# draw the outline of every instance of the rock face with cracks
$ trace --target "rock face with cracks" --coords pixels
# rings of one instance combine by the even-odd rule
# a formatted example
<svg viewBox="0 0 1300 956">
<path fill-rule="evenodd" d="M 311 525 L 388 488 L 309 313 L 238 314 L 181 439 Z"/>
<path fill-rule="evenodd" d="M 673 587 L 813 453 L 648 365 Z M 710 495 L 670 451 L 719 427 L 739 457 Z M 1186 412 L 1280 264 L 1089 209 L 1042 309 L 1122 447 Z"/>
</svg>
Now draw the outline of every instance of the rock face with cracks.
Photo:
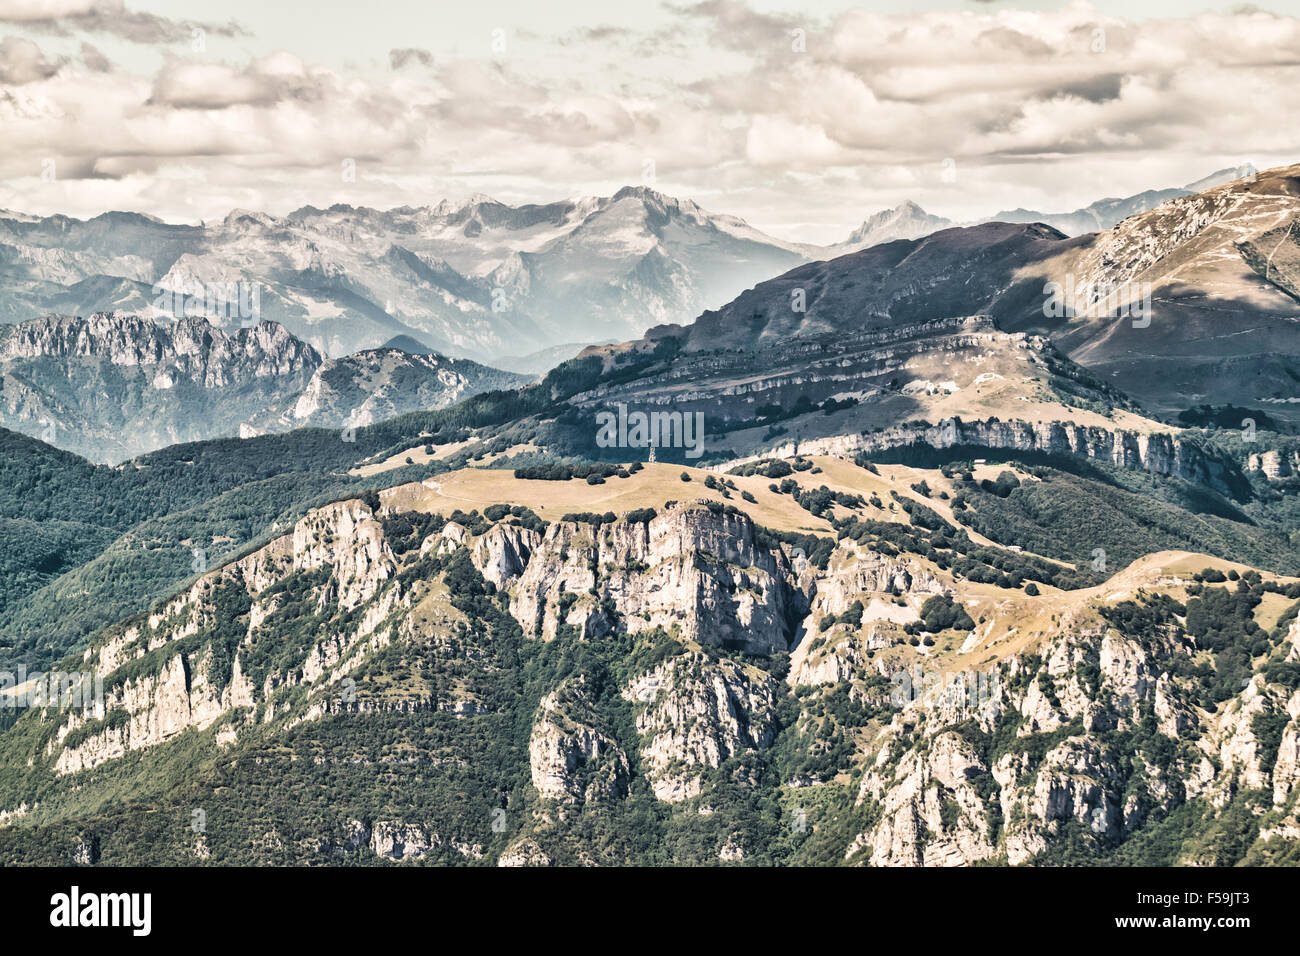
<svg viewBox="0 0 1300 956">
<path fill-rule="evenodd" d="M 822 567 L 792 559 L 743 513 L 691 502 L 602 521 L 416 521 L 373 498 L 322 505 L 259 549 L 201 576 L 152 610 L 105 631 L 79 664 L 103 677 L 103 698 L 87 709 L 37 711 L 39 746 L 24 757 L 54 780 L 85 787 L 95 774 L 187 748 L 257 766 L 279 739 L 296 739 L 293 759 L 325 760 L 303 741 L 360 733 L 346 762 L 432 774 L 488 767 L 492 801 L 458 824 L 430 809 L 381 805 L 299 843 L 324 860 L 352 855 L 395 863 L 487 860 L 513 866 L 617 859 L 618 843 L 583 845 L 573 833 L 648 804 L 694 826 L 723 826 L 705 845 L 710 861 L 736 863 L 765 858 L 764 822 L 726 825 L 728 800 L 776 800 L 814 831 L 829 824 L 819 814 L 840 800 L 833 858 L 855 865 L 936 866 L 1057 862 L 1066 845 L 1102 858 L 1162 825 L 1175 811 L 1258 820 L 1253 852 L 1272 853 L 1300 835 L 1300 694 L 1287 686 L 1299 629 L 1287 622 L 1268 638 L 1265 664 L 1217 697 L 1206 695 L 1214 670 L 1198 663 L 1206 652 L 1177 603 L 1157 627 L 1130 627 L 1108 612 L 1131 592 L 999 596 L 999 615 L 1032 601 L 1075 601 L 1037 640 L 986 660 L 955 693 L 897 698 L 898 675 L 938 667 L 930 646 L 911 641 L 923 602 L 937 594 L 972 603 L 981 592 L 919 553 L 877 548 L 870 539 L 841 541 Z M 42 806 L 34 794 L 0 807 L 0 830 L 20 825 Z M 445 742 L 458 726 L 473 736 L 473 754 L 453 757 Z M 945 638 L 949 647 L 980 648 L 989 626 Z M 1192 846 L 1178 862 L 1215 862 L 1219 849 Z M 256 843 L 285 853 L 282 835 L 267 831 Z M 183 849 L 190 856 L 219 850 L 212 840 Z M 428 727 L 405 738 L 394 727 Z"/>
</svg>

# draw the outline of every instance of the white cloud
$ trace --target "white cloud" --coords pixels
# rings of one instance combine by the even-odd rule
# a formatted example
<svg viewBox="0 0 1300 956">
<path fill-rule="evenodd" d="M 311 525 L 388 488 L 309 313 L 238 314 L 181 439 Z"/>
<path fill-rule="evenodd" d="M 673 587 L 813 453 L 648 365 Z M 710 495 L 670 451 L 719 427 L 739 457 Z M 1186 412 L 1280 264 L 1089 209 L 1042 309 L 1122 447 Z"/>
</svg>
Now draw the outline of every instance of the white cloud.
<svg viewBox="0 0 1300 956">
<path fill-rule="evenodd" d="M 59 65 L 47 59 L 39 47 L 33 42 L 24 38 L 11 36 L 0 40 L 0 83 L 16 86 L 46 79 L 56 74 L 59 69 Z"/>
<path fill-rule="evenodd" d="M 71 16 L 87 14 L 95 8 L 98 0 L 0 0 L 0 21 L 19 22 L 31 22 L 55 20 Z"/>
<path fill-rule="evenodd" d="M 246 35 L 244 28 L 234 22 L 216 23 L 176 20 L 146 12 L 127 9 L 123 0 L 0 0 L 0 22 L 18 25 L 56 35 L 71 35 L 74 31 L 114 35 L 130 42 L 146 44 L 172 42 L 192 39 L 195 28 L 218 36 L 232 37 Z"/>
<path fill-rule="evenodd" d="M 75 57 L 52 59 L 25 38 L 0 45 L 1 176 L 10 182 L 0 204 L 38 211 L 100 212 L 108 200 L 170 218 L 222 216 L 230 203 L 284 211 L 302 203 L 407 204 L 481 191 L 520 201 L 604 191 L 640 180 L 646 160 L 653 160 L 660 187 L 802 239 L 834 240 L 875 209 L 909 198 L 952 218 L 973 218 L 1009 206 L 1065 210 L 1098 198 L 1187 182 L 1220 167 L 1251 161 L 1262 167 L 1296 159 L 1289 120 L 1300 107 L 1300 20 L 1256 11 L 1127 22 L 1080 3 L 1044 12 L 982 7 L 891 16 L 855 11 L 822 22 L 758 12 L 736 0 L 711 0 L 671 11 L 669 20 L 654 27 L 593 26 L 548 38 L 513 36 L 508 56 L 407 47 L 397 35 L 381 62 L 326 68 L 285 50 L 234 62 L 173 50 L 151 76 L 113 68 L 94 46 Z M 0 20 L 38 19 L 79 33 L 114 29 L 120 38 L 189 36 L 182 23 L 127 10 L 121 3 L 0 1 Z M 59 181 L 40 181 L 40 157 L 59 159 Z M 356 162 L 355 183 L 339 175 L 344 160 Z M 804 53 L 792 46 L 793 29 L 803 30 Z M 957 176 L 940 176 L 945 160 L 954 161 Z"/>
<path fill-rule="evenodd" d="M 284 100 L 321 100 L 339 93 L 335 78 L 326 71 L 308 69 L 299 58 L 285 51 L 279 51 L 239 69 L 224 64 L 169 58 L 154 80 L 150 104 L 195 109 L 219 109 L 233 105 L 270 106 Z"/>
</svg>

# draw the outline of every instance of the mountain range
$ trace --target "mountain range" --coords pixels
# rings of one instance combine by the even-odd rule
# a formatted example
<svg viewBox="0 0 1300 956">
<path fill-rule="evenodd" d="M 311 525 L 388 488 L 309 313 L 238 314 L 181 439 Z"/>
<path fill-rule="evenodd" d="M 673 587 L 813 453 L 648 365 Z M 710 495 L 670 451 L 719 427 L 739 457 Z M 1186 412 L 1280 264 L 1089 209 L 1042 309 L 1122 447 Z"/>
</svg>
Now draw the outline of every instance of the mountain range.
<svg viewBox="0 0 1300 956">
<path fill-rule="evenodd" d="M 266 317 L 239 330 L 121 313 L 27 321 L 3 331 L 5 408 L 75 415 L 105 448 L 154 419 L 162 442 L 178 408 L 201 408 L 222 434 L 148 451 L 112 467 L 0 427 L 0 669 L 18 675 L 0 688 L 0 864 L 215 865 L 1293 865 L 1300 861 L 1300 439 L 1297 435 L 1300 165 L 1174 197 L 1098 232 L 1072 237 L 1049 224 L 994 222 L 939 229 L 785 267 L 684 323 L 666 322 L 559 363 L 536 382 L 430 352 L 418 330 L 388 329 L 378 348 L 333 358 Z M 657 440 L 599 424 L 612 414 L 653 423 Z M 551 238 L 537 275 L 555 283 L 563 256 Z M 635 221 L 655 198 L 637 193 L 614 202 Z M 50 701 L 71 686 L 89 687 L 89 699 Z M 678 203 L 662 234 L 683 218 L 709 228 Z M 704 443 L 694 448 L 684 424 L 699 420 Z"/>
<path fill-rule="evenodd" d="M 436 354 L 415 354 L 393 347 L 366 350 L 330 360 L 274 322 L 264 320 L 247 328 L 222 330 L 200 316 L 162 325 L 149 318 L 108 313 L 82 318 L 56 316 L 0 327 L 0 424 L 99 461 L 120 461 L 172 444 L 229 436 L 246 436 L 301 427 L 339 428 L 366 424 L 417 409 L 442 408 L 479 391 L 520 386 L 531 378 Z"/>
<path fill-rule="evenodd" d="M 339 357 L 404 335 L 442 353 L 485 361 L 512 355 L 529 371 L 527 356 L 565 342 L 587 343 L 636 336 L 652 323 L 683 320 L 804 259 L 798 247 L 773 240 L 733 217 L 711 215 L 696 205 L 642 188 L 627 188 L 610 197 L 512 207 L 478 195 L 463 203 L 381 211 L 345 206 L 300 209 L 283 217 L 235 210 L 222 221 L 182 227 L 135 214 L 111 213 L 87 221 L 0 215 L 0 321 L 15 322 L 51 312 L 80 315 L 112 311 L 169 320 L 180 311 L 159 290 L 174 290 L 202 302 L 204 290 L 233 283 L 256 287 L 258 314 L 222 318 L 230 325 L 249 318 L 275 321 L 328 357 Z"/>
<path fill-rule="evenodd" d="M 1012 420 L 1036 423 L 1070 420 L 1088 428 L 1144 434 L 1161 431 L 1202 406 L 1236 410 L 1235 421 L 1296 422 L 1300 351 L 1293 331 L 1299 314 L 1293 289 L 1299 169 L 1290 166 L 1172 200 L 1103 232 L 1071 238 L 1043 224 L 994 223 L 945 229 L 918 239 L 885 243 L 824 262 L 803 265 L 749 290 L 720 310 L 704 312 L 693 325 L 656 327 L 638 341 L 586 351 L 581 358 L 603 369 L 603 380 L 569 400 L 582 411 L 554 425 L 574 452 L 595 453 L 582 429 L 595 409 L 614 405 L 702 414 L 709 425 L 708 449 L 719 455 L 750 455 L 784 447 L 841 452 L 870 443 L 870 434 L 911 422 Z M 1086 296 L 1073 311 L 1052 314 L 1053 286 L 1114 290 L 1104 310 Z"/>
<path fill-rule="evenodd" d="M 1064 218 L 1018 211 L 1001 218 L 1062 225 L 995 266 L 983 249 L 1002 246 L 997 225 L 956 227 L 908 202 L 867 219 L 845 242 L 824 248 L 779 242 L 737 220 L 643 188 L 627 188 L 608 198 L 513 208 L 478 195 L 463 203 L 390 210 L 306 207 L 284 217 L 239 212 L 203 227 L 173 226 L 139 215 L 111 213 L 89 221 L 0 215 L 0 315 L 28 330 L 5 334 L 0 422 L 102 461 L 119 460 L 175 442 L 314 424 L 330 425 L 443 404 L 470 393 L 524 382 L 471 361 L 413 357 L 440 354 L 491 356 L 517 377 L 544 371 L 594 342 L 613 343 L 704 312 L 699 328 L 723 342 L 734 334 L 735 294 L 793 266 L 796 270 L 753 293 L 761 299 L 825 268 L 852 270 L 851 291 L 833 306 L 837 321 L 817 323 L 830 313 L 815 294 L 802 323 L 774 323 L 767 335 L 833 333 L 844 317 L 871 311 L 889 321 L 914 315 L 941 319 L 989 312 L 1003 330 L 1048 333 L 1069 355 L 1161 414 L 1176 415 L 1199 404 L 1269 405 L 1287 419 L 1294 365 L 1266 330 L 1287 322 L 1297 285 L 1282 251 L 1296 244 L 1252 237 L 1258 215 L 1289 216 L 1285 195 L 1251 174 L 1214 201 L 1227 169 L 1191 185 L 1207 191 L 1163 190 L 1094 204 Z M 225 311 L 209 320 L 235 344 L 228 356 L 221 337 L 213 359 L 192 357 L 179 377 L 165 371 L 174 358 L 147 322 L 69 320 L 83 339 L 81 355 L 26 312 L 43 304 L 67 313 L 139 316 L 164 328 L 211 290 L 235 290 Z M 1049 321 L 1034 283 L 1068 277 L 1087 283 L 1153 282 L 1168 318 L 1141 332 L 1114 322 Z M 1165 224 L 1202 204 L 1220 222 L 1195 242 L 1207 247 L 1201 265 L 1169 272 L 1173 247 L 1195 237 L 1165 232 Z M 1194 288 L 1202 271 L 1221 297 L 1228 280 L 1250 301 L 1228 319 L 1198 312 Z M 964 287 L 944 301 L 919 301 L 947 282 L 945 271 L 962 249 L 974 250 L 967 277 L 985 289 L 983 300 Z M 238 343 L 244 328 L 273 321 L 286 331 L 271 337 L 272 357 Z M 1152 366 L 1177 356 L 1177 390 L 1151 376 Z M 879 275 L 881 301 L 864 300 L 856 274 Z M 1082 223 L 1094 227 L 1123 219 L 1086 239 L 1058 242 Z M 1270 245 L 1249 255 L 1251 266 L 1230 245 L 1238 241 Z M 710 319 L 709 303 L 725 306 L 723 327 Z M 1233 322 L 1246 314 L 1252 335 L 1239 336 Z M 202 319 L 176 335 L 202 338 Z M 221 368 L 235 356 L 257 369 Z M 801 316 L 767 300 L 761 310 Z M 1238 276 L 1208 279 L 1236 262 Z M 399 348 L 378 364 L 373 350 Z M 810 259 L 837 264 L 797 270 Z M 883 247 L 890 250 L 856 259 L 852 255 Z M 1112 258 L 1148 259 L 1115 267 Z"/>
<path fill-rule="evenodd" d="M 0 322 L 16 323 L 44 314 L 88 315 L 109 311 L 164 320 L 201 313 L 225 326 L 266 319 L 279 323 L 326 357 L 336 358 L 404 336 L 434 351 L 537 374 L 589 343 L 631 339 L 655 324 L 689 321 L 705 309 L 717 308 L 745 289 L 802 262 L 826 259 L 895 239 L 915 239 L 953 224 L 908 202 L 870 217 L 843 242 L 824 247 L 778 240 L 732 216 L 716 214 L 645 187 L 627 187 L 610 196 L 511 206 L 479 194 L 459 203 L 380 210 L 352 206 L 304 207 L 281 217 L 236 209 L 221 221 L 179 226 L 135 213 L 109 212 L 88 221 L 0 212 Z M 1187 190 L 1162 190 L 1099 203 L 1062 216 L 1015 210 L 993 217 L 1004 221 L 1049 223 L 1069 235 L 1103 228 Z M 204 311 L 205 291 L 228 288 L 238 286 L 257 315 Z M 1237 174 L 1228 169 L 1202 180 L 1204 188 Z"/>
<path fill-rule="evenodd" d="M 990 217 L 988 221 L 1023 222 L 1044 222 L 1068 236 L 1075 236 L 1109 229 L 1125 219 L 1145 212 L 1171 199 L 1197 194 L 1239 179 L 1249 179 L 1258 172 L 1250 164 L 1222 169 L 1181 187 L 1148 190 L 1124 198 L 1105 198 L 1070 212 L 1052 213 L 1022 209 L 1003 210 Z"/>
</svg>

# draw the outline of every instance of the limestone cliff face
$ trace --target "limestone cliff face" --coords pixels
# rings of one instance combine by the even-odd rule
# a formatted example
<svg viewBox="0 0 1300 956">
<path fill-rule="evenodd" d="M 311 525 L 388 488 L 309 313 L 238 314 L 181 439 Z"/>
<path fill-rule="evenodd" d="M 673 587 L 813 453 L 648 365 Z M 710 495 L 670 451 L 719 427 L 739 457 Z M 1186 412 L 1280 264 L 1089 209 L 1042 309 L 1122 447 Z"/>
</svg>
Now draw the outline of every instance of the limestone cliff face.
<svg viewBox="0 0 1300 956">
<path fill-rule="evenodd" d="M 503 867 L 547 866 L 552 862 L 549 857 L 536 841 L 530 838 L 526 838 L 517 841 L 505 850 L 498 858 L 497 865 Z"/>
<path fill-rule="evenodd" d="M 590 724 L 593 708 L 586 692 L 585 681 L 580 677 L 564 683 L 543 699 L 529 741 L 531 781 L 541 797 L 573 803 L 580 798 L 586 801 L 614 798 L 626 794 L 630 773 L 627 759 L 613 739 Z"/>
<path fill-rule="evenodd" d="M 201 657 L 193 661 L 180 653 L 169 659 L 158 674 L 145 676 L 106 690 L 103 706 L 89 715 L 73 714 L 50 745 L 49 752 L 56 753 L 55 770 L 62 775 L 89 768 L 133 751 L 163 743 L 190 727 L 206 730 L 236 708 L 252 707 L 253 687 L 242 673 L 236 657 L 230 682 L 225 688 L 215 688 L 205 675 L 207 660 Z M 124 714 L 126 721 L 89 736 L 76 746 L 63 746 L 71 734 L 92 720 L 102 721 L 106 714 Z"/>
<path fill-rule="evenodd" d="M 826 685 L 862 681 L 874 672 L 889 676 L 889 664 L 872 665 L 870 655 L 905 641 L 904 625 L 920 620 L 919 611 L 928 597 L 949 592 L 948 588 L 916 560 L 889 557 L 845 544 L 832 558 L 826 571 L 815 575 L 810 588 L 813 594 L 809 616 L 800 624 L 800 641 L 792 652 L 790 673 L 787 679 L 791 687 Z M 825 629 L 820 624 L 845 613 L 856 601 L 864 606 L 860 626 L 836 623 Z"/>
<path fill-rule="evenodd" d="M 766 654 L 789 646 L 793 620 L 800 616 L 805 597 L 795 588 L 789 562 L 783 551 L 759 545 L 752 522 L 743 514 L 714 513 L 703 507 L 684 505 L 669 509 L 647 522 L 623 520 L 597 526 L 572 522 L 554 522 L 542 537 L 519 529 L 497 528 L 475 542 L 474 562 L 487 579 L 511 594 L 510 611 L 529 635 L 552 639 L 561 623 L 593 637 L 613 626 L 604 604 L 611 601 L 632 633 L 659 627 L 693 641 Z"/>
<path fill-rule="evenodd" d="M 1258 472 L 1271 480 L 1282 480 L 1300 473 L 1300 452 L 1289 449 L 1281 450 L 1274 449 L 1251 454 L 1247 457 L 1246 466 L 1248 470 Z"/>
<path fill-rule="evenodd" d="M 207 575 L 142 621 L 131 625 L 84 655 L 84 665 L 106 676 L 103 705 L 93 712 L 72 712 L 50 747 L 58 773 L 71 773 L 169 740 L 188 728 L 203 730 L 223 722 L 220 739 L 233 742 L 259 705 L 265 704 L 264 719 L 274 717 L 275 707 L 268 699 L 278 687 L 331 681 L 347 654 L 375 639 L 374 630 L 395 606 L 400 593 L 390 582 L 396 563 L 371 510 L 360 501 L 344 501 L 313 511 L 298 522 L 291 532 L 247 557 Z M 324 577 L 314 596 L 319 605 L 334 604 L 348 612 L 367 604 L 349 631 L 321 634 L 295 668 L 266 675 L 263 687 L 254 687 L 245 673 L 247 647 L 284 598 L 273 589 L 290 575 L 315 571 Z M 205 643 L 188 650 L 186 641 L 218 623 L 217 599 L 232 590 L 248 598 L 247 634 L 234 654 L 229 679 L 220 687 L 212 680 L 214 649 Z M 148 655 L 159 658 L 159 667 L 116 681 L 115 677 Z"/>
<path fill-rule="evenodd" d="M 190 588 L 86 653 L 85 664 L 108 676 L 104 707 L 96 714 L 71 716 L 50 748 L 60 773 L 72 773 L 168 740 L 190 727 L 201 730 L 220 724 L 222 740 L 233 742 L 250 723 L 292 716 L 280 700 L 286 691 L 303 686 L 324 693 L 304 716 L 319 716 L 337 710 L 346 675 L 359 658 L 398 637 L 411 641 L 422 633 L 378 516 L 362 501 L 348 500 L 318 508 L 262 549 L 198 579 Z M 807 606 L 783 550 L 760 545 L 749 518 L 682 504 L 647 522 L 622 520 L 596 528 L 572 522 L 551 524 L 544 535 L 515 525 L 497 524 L 475 538 L 453 522 L 424 541 L 418 553 L 448 553 L 465 546 L 486 580 L 510 594 L 509 609 L 529 636 L 551 640 L 562 622 L 588 638 L 605 634 L 617 624 L 633 634 L 659 626 L 683 640 L 769 653 L 785 650 Z M 642 719 L 659 742 L 650 748 L 659 764 L 685 733 L 691 762 L 713 767 L 729 753 L 767 745 L 769 734 L 756 714 L 770 708 L 771 692 L 751 689 L 746 672 L 710 664 L 691 681 L 681 677 L 690 701 L 649 695 L 643 680 L 631 695 L 648 709 Z M 590 707 L 581 683 L 559 687 L 542 702 L 530 743 L 533 780 L 538 792 L 557 800 L 617 795 L 627 790 L 628 762 L 607 732 L 584 722 Z M 348 626 L 315 633 L 294 663 L 248 678 L 249 660 L 257 657 L 287 605 L 284 583 L 311 579 L 310 604 L 346 616 Z M 211 645 L 194 642 L 229 614 L 232 593 L 245 603 L 229 678 L 217 685 Z M 366 709 L 411 711 L 431 705 L 423 698 L 394 705 L 366 701 Z M 709 717 L 698 725 L 686 715 L 698 704 Z M 666 793 L 690 787 L 680 782 L 662 785 Z M 582 789 L 574 781 L 580 767 L 589 779 Z M 156 667 L 143 667 L 145 655 L 159 659 Z M 679 680 L 673 669 L 659 676 L 666 681 Z M 141 674 L 116 680 L 135 668 Z"/>
<path fill-rule="evenodd" d="M 760 669 L 690 651 L 675 655 L 631 677 L 621 688 L 621 697 L 632 707 L 639 741 L 640 764 L 655 798 L 671 804 L 690 799 L 701 793 L 703 775 L 732 758 L 742 758 L 771 746 L 776 732 L 776 680 Z M 531 731 L 529 746 L 531 781 L 541 797 L 565 804 L 588 803 L 625 797 L 632 779 L 628 759 L 615 740 L 600 727 L 583 678 L 567 680 L 542 700 Z M 749 782 L 742 770 L 739 783 Z"/>
<path fill-rule="evenodd" d="M 1192 650 L 1175 635 L 1144 642 L 1101 626 L 1057 635 L 1032 658 L 1015 657 L 1006 662 L 993 699 L 981 708 L 909 705 L 872 745 L 875 757 L 859 788 L 858 805 L 871 807 L 876 822 L 850 842 L 846 858 L 875 865 L 961 865 L 1002 857 L 1015 866 L 1047 850 L 1067 826 L 1099 847 L 1113 845 L 1143 825 L 1155 810 L 1163 813 L 1200 796 L 1222 807 L 1241 789 L 1270 790 L 1275 806 L 1289 805 L 1296 783 L 1299 697 L 1258 678 L 1216 711 L 1207 711 L 1191 700 L 1192 690 L 1156 663 Z M 1255 717 L 1279 709 L 1289 714 L 1273 771 L 1263 770 Z"/>
<path fill-rule="evenodd" d="M 698 652 L 677 656 L 634 678 L 622 693 L 637 709 L 636 725 L 643 742 L 641 754 L 655 797 L 672 803 L 693 797 L 700 792 L 702 770 L 720 767 L 724 760 L 769 747 L 775 735 L 775 680 L 765 672 L 729 661 L 716 661 Z"/>
<path fill-rule="evenodd" d="M 1270 775 L 1261 766 L 1262 745 L 1258 735 L 1255 718 L 1274 709 L 1281 702 L 1268 693 L 1260 678 L 1255 678 L 1247 686 L 1211 723 L 1213 747 L 1209 752 L 1230 773 L 1215 780 L 1214 794 L 1219 802 L 1225 802 L 1237 787 L 1257 789 L 1271 787 Z M 1281 782 L 1286 785 L 1285 773 Z"/>
<path fill-rule="evenodd" d="M 908 751 L 895 767 L 874 766 L 863 779 L 861 797 L 870 797 L 882 805 L 882 820 L 872 831 L 860 835 L 849 848 L 850 857 L 869 847 L 873 866 L 940 866 L 965 865 L 988 859 L 995 853 L 995 836 L 990 825 L 984 799 L 971 783 L 972 776 L 989 773 L 978 753 L 965 740 L 951 733 L 938 737 L 928 751 Z M 881 751 L 882 763 L 887 751 Z"/>
<path fill-rule="evenodd" d="M 1288 703 L 1288 711 L 1291 721 L 1283 731 L 1276 762 L 1272 774 L 1273 798 L 1274 806 L 1284 807 L 1300 785 L 1300 724 L 1296 718 L 1300 716 L 1300 698 L 1294 696 Z"/>
<path fill-rule="evenodd" d="M 538 547 L 542 537 L 535 531 L 515 526 L 496 525 L 474 543 L 473 560 L 483 577 L 499 589 L 503 589 L 525 572 L 534 550 Z M 451 523 L 443 532 L 443 538 L 454 545 L 464 541 L 463 529 Z"/>
<path fill-rule="evenodd" d="M 846 545 L 830 564 L 827 571 L 816 576 L 816 593 L 813 610 L 821 614 L 842 614 L 854 600 L 864 594 L 910 595 L 924 597 L 945 593 L 945 586 L 933 574 L 924 569 L 917 560 L 904 558 L 888 558 L 870 550 L 853 548 L 851 554 L 845 554 Z"/>
<path fill-rule="evenodd" d="M 852 435 L 800 442 L 797 452 L 808 454 L 851 454 L 857 452 L 877 452 L 919 444 L 940 448 L 960 446 L 1078 456 L 1167 477 L 1174 477 L 1227 491 L 1239 476 L 1233 464 L 1221 459 L 1198 444 L 1166 433 L 1144 434 L 1084 426 L 1068 422 L 988 421 L 965 422 L 948 420 L 932 426 L 891 428 L 867 435 Z M 778 457 L 796 454 L 792 445 L 777 448 L 771 453 Z"/>
</svg>

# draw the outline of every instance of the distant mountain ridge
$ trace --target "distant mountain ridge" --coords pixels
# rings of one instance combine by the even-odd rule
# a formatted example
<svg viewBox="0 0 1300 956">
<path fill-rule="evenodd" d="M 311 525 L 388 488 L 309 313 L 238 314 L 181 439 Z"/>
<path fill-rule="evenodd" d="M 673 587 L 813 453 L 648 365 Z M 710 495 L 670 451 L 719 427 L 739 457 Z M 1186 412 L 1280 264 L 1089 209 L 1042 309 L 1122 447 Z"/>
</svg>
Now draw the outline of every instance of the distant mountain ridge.
<svg viewBox="0 0 1300 956">
<path fill-rule="evenodd" d="M 766 236 L 735 217 L 710 214 L 693 202 L 670 197 L 644 187 L 627 187 L 608 197 L 513 207 L 479 195 L 463 203 L 379 210 L 340 205 L 324 209 L 308 206 L 283 216 L 237 209 L 221 220 L 196 226 L 169 225 L 134 213 L 108 213 L 85 222 L 65 217 L 0 216 L 0 321 L 16 322 L 52 312 L 83 315 L 110 310 L 166 320 L 177 316 L 158 304 L 158 287 L 200 290 L 235 282 L 257 285 L 260 317 L 280 323 L 323 355 L 338 357 L 403 336 L 443 353 L 481 360 L 541 352 L 560 342 L 580 343 L 633 337 L 661 321 L 683 321 L 731 299 L 740 291 L 807 258 L 799 246 Z"/>
<path fill-rule="evenodd" d="M 208 289 L 238 282 L 257 287 L 257 317 L 277 322 L 327 357 L 378 347 L 398 336 L 423 348 L 538 374 L 565 355 L 555 352 L 558 343 L 588 344 L 636 338 L 653 325 L 688 322 L 705 310 L 719 308 L 759 282 L 798 266 L 900 239 L 918 239 L 954 224 L 909 201 L 870 216 L 845 241 L 826 246 L 789 242 L 767 235 L 737 217 L 709 212 L 690 200 L 671 197 L 644 186 L 628 186 L 608 196 L 512 206 L 478 194 L 462 202 L 379 210 L 338 204 L 324 209 L 307 205 L 284 216 L 236 209 L 222 219 L 197 225 L 171 224 L 137 213 L 111 212 L 86 220 L 0 212 L 0 322 L 15 323 L 48 313 L 86 315 L 109 311 L 171 321 L 177 312 L 159 301 L 159 289 Z M 1167 198 L 1186 195 L 1191 188 L 1156 190 L 1058 215 L 1016 209 L 992 218 L 1016 222 L 1043 222 L 1069 235 L 1104 229 Z M 1238 173 L 1227 169 L 1202 182 Z M 235 324 L 204 312 L 220 324 Z"/>
<path fill-rule="evenodd" d="M 1044 222 L 1068 236 L 1076 236 L 1111 228 L 1129 217 L 1144 213 L 1169 200 L 1202 192 L 1252 174 L 1254 169 L 1248 167 L 1235 167 L 1220 170 L 1180 188 L 1153 189 L 1123 198 L 1105 198 L 1070 212 L 1052 213 L 1021 209 L 1001 211 L 984 221 L 1027 222 Z"/>
<path fill-rule="evenodd" d="M 826 253 L 844 254 L 881 243 L 903 239 L 917 239 L 946 228 L 961 225 L 977 225 L 988 222 L 1044 223 L 1071 237 L 1109 229 L 1125 219 L 1145 212 L 1168 200 L 1195 194 L 1252 174 L 1254 170 L 1248 166 L 1220 170 L 1180 188 L 1154 189 L 1123 198 L 1105 198 L 1071 212 L 1051 213 L 1021 208 L 1001 211 L 992 216 L 969 223 L 961 223 L 928 213 L 913 201 L 908 200 L 893 208 L 880 211 L 867 219 L 844 241 L 825 248 Z"/>
<path fill-rule="evenodd" d="M 396 349 L 375 349 L 331 360 L 275 322 L 263 321 L 244 329 L 222 330 L 202 318 L 186 318 L 167 325 L 141 316 L 100 313 L 84 319 L 57 315 L 0 328 L 0 425 L 99 461 L 118 461 L 175 443 L 312 426 L 337 427 L 365 424 L 412 410 L 443 407 L 475 392 L 524 384 L 529 377 L 435 354 L 415 355 Z"/>
<path fill-rule="evenodd" d="M 809 449 L 844 452 L 863 447 L 862 436 L 908 423 L 1032 420 L 1044 425 L 1068 421 L 1109 433 L 1150 434 L 1196 405 L 1268 408 L 1270 417 L 1294 422 L 1300 361 L 1294 333 L 1300 285 L 1300 165 L 1270 170 L 1190 196 L 1178 197 L 1098 233 L 1070 238 L 1046 224 L 993 222 L 875 245 L 834 259 L 803 265 L 747 290 L 722 309 L 705 312 L 692 324 L 657 327 L 639 341 L 586 352 L 579 360 L 600 361 L 609 378 L 570 400 L 586 414 L 615 404 L 702 414 L 709 423 L 708 451 L 722 456 Z M 1058 314 L 1049 309 L 1052 285 L 1139 290 L 1140 317 L 1120 308 Z"/>
<path fill-rule="evenodd" d="M 639 341 L 586 351 L 579 361 L 599 359 L 609 378 L 568 400 L 579 410 L 570 420 L 585 424 L 599 409 L 617 406 L 703 414 L 708 429 L 707 451 L 722 457 L 762 454 L 782 447 L 782 454 L 815 448 L 822 452 L 853 453 L 866 435 L 912 423 L 1030 420 L 1043 425 L 1072 420 L 1097 429 L 1154 429 L 1129 400 L 1067 359 L 1044 337 L 1008 331 L 998 324 L 1000 315 L 1018 315 L 1030 291 L 1016 276 L 1077 242 L 1042 224 L 987 223 L 873 246 L 832 260 L 807 264 L 752 288 L 721 309 L 704 313 L 691 326 L 658 326 Z M 1112 419 L 1092 411 L 1077 415 L 1075 407 L 1109 409 Z M 583 439 L 580 428 L 564 437 L 576 443 Z"/>
</svg>

